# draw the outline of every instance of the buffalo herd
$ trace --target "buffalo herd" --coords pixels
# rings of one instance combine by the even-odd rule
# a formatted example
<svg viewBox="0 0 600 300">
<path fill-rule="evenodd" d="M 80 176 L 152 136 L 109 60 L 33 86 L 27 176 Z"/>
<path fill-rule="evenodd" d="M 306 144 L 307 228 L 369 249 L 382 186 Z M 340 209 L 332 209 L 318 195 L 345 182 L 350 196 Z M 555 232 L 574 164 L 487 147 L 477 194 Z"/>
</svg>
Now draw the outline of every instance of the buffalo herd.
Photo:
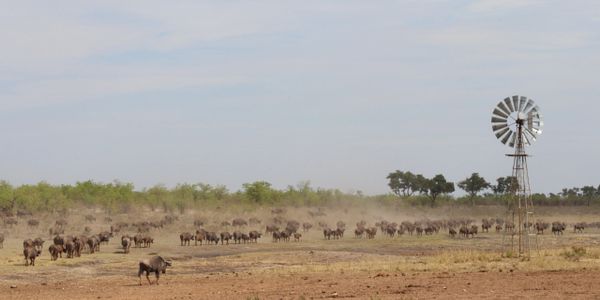
<svg viewBox="0 0 600 300">
<path fill-rule="evenodd" d="M 238 217 L 231 220 L 220 220 L 210 226 L 208 220 L 199 218 L 192 221 L 194 230 L 179 233 L 180 246 L 216 245 L 257 243 L 264 235 L 270 236 L 273 243 L 294 241 L 299 243 L 305 234 L 316 228 L 322 232 L 324 241 L 343 239 L 348 225 L 343 221 L 337 221 L 332 227 L 324 220 L 326 215 L 322 210 L 309 211 L 309 216 L 313 221 L 300 222 L 292 219 L 286 219 L 286 209 L 275 208 L 271 211 L 272 217 L 264 221 L 255 217 L 245 218 Z M 50 242 L 48 252 L 52 261 L 62 258 L 74 258 L 86 253 L 94 253 L 100 250 L 102 244 L 107 244 L 112 237 L 121 236 L 120 246 L 125 254 L 130 253 L 131 248 L 149 248 L 155 242 L 151 232 L 161 229 L 178 221 L 180 217 L 173 215 L 166 215 L 157 221 L 123 222 L 112 222 L 112 218 L 104 217 L 104 223 L 111 222 L 110 229 L 92 234 L 91 224 L 97 221 L 95 215 L 85 215 L 83 220 L 91 226 L 83 226 L 83 234 L 65 234 L 70 219 L 60 218 L 56 220 L 47 228 Z M 455 218 L 440 220 L 396 221 L 380 220 L 371 224 L 364 220 L 357 222 L 353 231 L 355 239 L 374 239 L 378 233 L 383 237 L 392 238 L 407 235 L 418 237 L 437 234 L 443 230 L 452 238 L 473 238 L 479 233 L 488 233 L 491 229 L 498 233 L 515 234 L 517 228 L 513 221 L 500 218 L 485 218 L 478 222 L 469 218 Z M 535 222 L 524 222 L 523 228 L 532 233 L 543 234 L 548 231 L 557 236 L 563 235 L 567 228 L 567 223 L 558 221 L 550 223 L 537 219 Z M 40 237 L 24 239 L 23 244 L 23 253 L 25 264 L 34 266 L 36 258 L 41 255 L 46 240 Z M 16 215 L 0 215 L 5 230 L 9 230 L 19 223 L 19 219 L 26 218 L 27 229 L 34 230 L 40 227 L 40 221 L 29 214 L 23 212 Z M 162 272 L 170 264 L 158 257 L 146 262 L 140 262 L 140 272 Z M 586 228 L 600 228 L 600 222 L 591 223 L 579 222 L 571 225 L 574 233 L 583 233 Z M 6 233 L 0 233 L 0 249 L 2 248 Z"/>
</svg>

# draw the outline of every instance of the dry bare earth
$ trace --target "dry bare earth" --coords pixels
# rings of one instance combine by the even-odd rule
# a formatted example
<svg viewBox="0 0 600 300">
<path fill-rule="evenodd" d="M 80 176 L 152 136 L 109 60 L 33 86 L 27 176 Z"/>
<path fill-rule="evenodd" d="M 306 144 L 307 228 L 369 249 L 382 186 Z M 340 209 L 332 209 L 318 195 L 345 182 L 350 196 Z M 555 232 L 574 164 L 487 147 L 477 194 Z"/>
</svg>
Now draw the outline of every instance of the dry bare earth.
<svg viewBox="0 0 600 300">
<path fill-rule="evenodd" d="M 600 272 L 600 231 L 588 230 L 583 234 L 568 232 L 560 238 L 547 234 L 538 238 L 542 249 L 529 261 L 501 257 L 502 234 L 491 233 L 480 234 L 473 239 L 450 239 L 445 232 L 437 235 L 418 237 L 404 236 L 392 239 L 379 236 L 374 240 L 358 240 L 348 235 L 343 240 L 325 241 L 317 229 L 305 235 L 300 243 L 272 243 L 269 237 L 265 237 L 257 244 L 180 247 L 179 233 L 185 225 L 180 224 L 153 233 L 156 242 L 151 248 L 133 249 L 130 254 L 124 255 L 119 247 L 119 239 L 114 239 L 98 253 L 86 254 L 79 258 L 51 261 L 47 249 L 49 242 L 45 243 L 43 255 L 38 258 L 35 267 L 25 267 L 22 255 L 22 238 L 30 233 L 9 237 L 0 251 L 0 294 L 2 299 L 52 299 L 68 297 L 78 299 L 197 299 L 201 298 L 212 299 L 282 299 L 337 298 L 395 299 L 468 298 L 482 297 L 489 298 L 600 298 L 600 288 L 594 283 Z M 138 287 L 137 282 L 137 261 L 156 253 L 173 260 L 174 265 L 161 279 L 161 285 Z M 573 259 L 566 255 L 572 245 L 584 246 L 586 253 Z M 343 216 L 329 218 L 331 225 Z M 574 220 L 580 220 L 581 216 L 570 216 Z M 585 221 L 592 221 L 593 216 L 587 216 Z M 347 224 L 355 224 L 348 218 Z"/>
</svg>

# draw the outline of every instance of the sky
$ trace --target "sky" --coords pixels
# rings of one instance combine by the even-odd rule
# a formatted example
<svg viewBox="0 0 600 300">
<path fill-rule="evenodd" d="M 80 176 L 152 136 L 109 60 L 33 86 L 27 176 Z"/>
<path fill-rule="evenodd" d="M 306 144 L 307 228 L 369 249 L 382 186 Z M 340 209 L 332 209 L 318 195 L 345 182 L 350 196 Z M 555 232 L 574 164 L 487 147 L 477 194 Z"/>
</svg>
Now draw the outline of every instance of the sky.
<svg viewBox="0 0 600 300">
<path fill-rule="evenodd" d="M 529 170 L 533 192 L 557 192 L 566 187 L 600 184 L 600 135 L 597 129 L 600 110 L 600 1 L 467 0 L 403 1 L 150 1 L 0 1 L 0 178 L 17 185 L 45 181 L 54 184 L 72 184 L 81 180 L 132 182 L 138 189 L 159 184 L 196 183 L 223 184 L 236 191 L 246 182 L 265 180 L 278 189 L 309 180 L 312 186 L 375 194 L 388 193 L 386 174 L 398 169 L 430 176 L 443 173 L 449 181 L 460 181 L 476 171 L 490 181 L 511 174 L 512 161 L 503 155 L 513 150 L 495 139 L 489 121 L 495 104 L 510 95 L 524 95 L 537 102 L 545 119 L 544 133 L 530 149 Z"/>
</svg>

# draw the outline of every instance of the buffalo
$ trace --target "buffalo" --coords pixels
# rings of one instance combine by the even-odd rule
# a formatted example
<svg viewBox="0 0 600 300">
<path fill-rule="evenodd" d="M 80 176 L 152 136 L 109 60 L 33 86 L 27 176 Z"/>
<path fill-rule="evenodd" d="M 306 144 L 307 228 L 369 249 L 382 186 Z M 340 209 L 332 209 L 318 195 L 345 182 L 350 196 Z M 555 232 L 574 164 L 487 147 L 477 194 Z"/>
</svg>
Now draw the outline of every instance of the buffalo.
<svg viewBox="0 0 600 300">
<path fill-rule="evenodd" d="M 139 278 L 139 285 L 142 285 L 141 275 L 145 272 L 146 273 L 146 277 L 150 285 L 152 284 L 149 278 L 149 274 L 154 271 L 156 278 L 156 283 L 158 286 L 159 282 L 160 273 L 166 274 L 166 268 L 172 266 L 171 262 L 167 261 L 160 256 L 154 256 L 154 257 L 140 261 L 139 264 L 138 276 Z"/>
</svg>

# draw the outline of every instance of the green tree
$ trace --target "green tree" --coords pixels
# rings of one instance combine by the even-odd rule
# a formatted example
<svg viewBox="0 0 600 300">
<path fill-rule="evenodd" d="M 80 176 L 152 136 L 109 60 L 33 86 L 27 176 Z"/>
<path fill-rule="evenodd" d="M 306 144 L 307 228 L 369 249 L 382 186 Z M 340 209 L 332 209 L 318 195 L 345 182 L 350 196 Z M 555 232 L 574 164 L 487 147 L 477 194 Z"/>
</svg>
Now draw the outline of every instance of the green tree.
<svg viewBox="0 0 600 300">
<path fill-rule="evenodd" d="M 457 184 L 459 188 L 460 188 L 469 194 L 472 205 L 474 207 L 474 200 L 478 193 L 490 187 L 490 184 L 482 177 L 477 173 L 472 173 L 471 176 L 462 181 Z"/>
<path fill-rule="evenodd" d="M 277 196 L 275 190 L 271 188 L 271 184 L 265 181 L 255 181 L 257 182 L 243 184 L 243 188 L 245 196 L 251 201 L 255 203 L 272 203 L 276 200 Z"/>
<path fill-rule="evenodd" d="M 12 186 L 6 181 L 2 180 L 1 182 L 0 180 L 0 210 L 10 210 L 13 208 L 14 194 L 14 190 Z"/>
<path fill-rule="evenodd" d="M 597 192 L 595 187 L 593 186 L 585 186 L 581 188 L 581 189 L 583 196 L 586 198 L 587 202 L 587 206 L 591 206 L 590 205 L 591 200 L 595 197 Z"/>
<path fill-rule="evenodd" d="M 506 177 L 500 177 L 496 179 L 497 184 L 495 185 L 489 185 L 492 190 L 494 194 L 499 195 L 511 193 L 514 193 L 517 189 L 518 191 L 518 182 L 515 176 L 508 176 Z"/>
<path fill-rule="evenodd" d="M 407 197 L 412 195 L 417 192 L 423 192 L 424 188 L 424 184 L 426 183 L 425 178 L 421 174 L 416 175 L 409 171 L 405 172 L 399 171 L 401 170 L 397 170 L 389 174 L 386 178 L 389 180 L 388 185 L 394 194 L 398 196 L 402 196 Z"/>
<path fill-rule="evenodd" d="M 442 174 L 439 174 L 427 181 L 427 193 L 431 201 L 431 207 L 435 206 L 435 202 L 438 196 L 443 194 L 447 194 L 451 193 L 455 191 L 454 183 L 448 182 Z"/>
</svg>

